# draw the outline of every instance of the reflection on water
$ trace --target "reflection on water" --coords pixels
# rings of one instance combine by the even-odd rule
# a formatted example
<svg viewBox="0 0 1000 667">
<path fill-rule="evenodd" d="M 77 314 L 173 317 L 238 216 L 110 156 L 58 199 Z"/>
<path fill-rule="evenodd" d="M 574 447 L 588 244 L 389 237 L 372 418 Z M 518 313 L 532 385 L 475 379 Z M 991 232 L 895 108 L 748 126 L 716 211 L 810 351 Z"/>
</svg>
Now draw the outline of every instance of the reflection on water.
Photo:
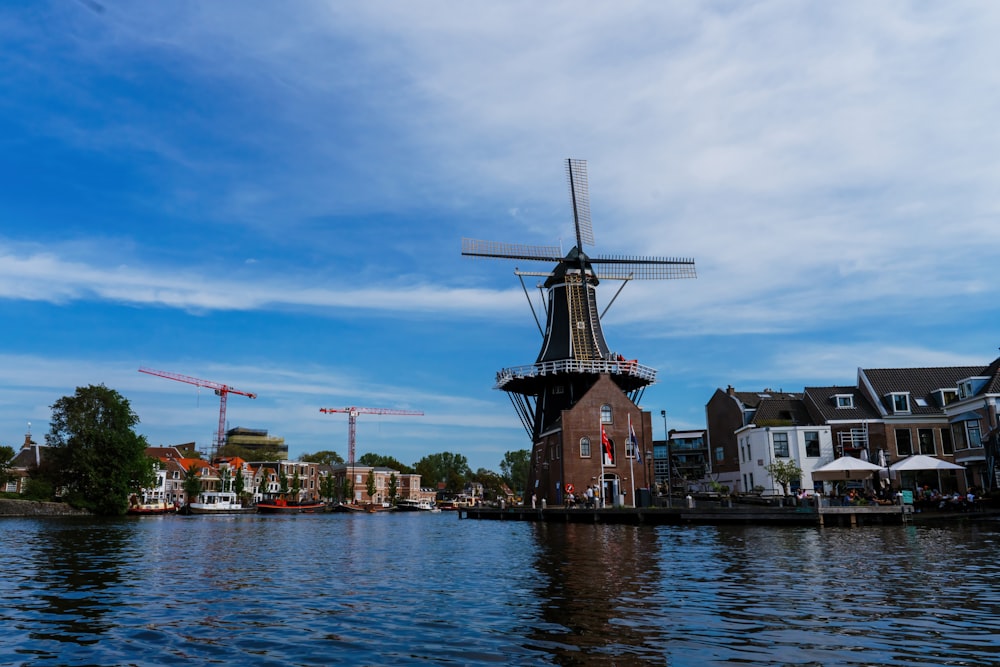
<svg viewBox="0 0 1000 667">
<path fill-rule="evenodd" d="M 51 665 L 203 663 L 257 665 L 404 664 L 553 665 L 994 665 L 1000 608 L 997 523 L 942 528 L 885 526 L 850 529 L 569 525 L 457 520 L 453 515 L 371 515 L 164 517 L 106 521 L 8 519 L 2 522 L 0 605 L 0 664 Z"/>
</svg>

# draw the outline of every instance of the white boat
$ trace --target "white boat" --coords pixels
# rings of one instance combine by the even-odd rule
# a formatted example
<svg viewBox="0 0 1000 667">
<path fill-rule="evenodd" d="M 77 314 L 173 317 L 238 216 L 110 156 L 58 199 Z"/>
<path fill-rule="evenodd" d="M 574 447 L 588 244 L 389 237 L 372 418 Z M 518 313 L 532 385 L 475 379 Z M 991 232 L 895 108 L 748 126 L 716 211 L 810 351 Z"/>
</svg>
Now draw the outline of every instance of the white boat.
<svg viewBox="0 0 1000 667">
<path fill-rule="evenodd" d="M 415 511 L 440 512 L 441 510 L 433 506 L 429 500 L 423 499 L 419 500 L 406 498 L 408 499 L 398 499 L 396 502 L 396 511 Z"/>
<path fill-rule="evenodd" d="M 181 512 L 188 514 L 252 513 L 256 511 L 255 506 L 244 507 L 233 491 L 207 491 L 199 494 L 198 502 L 188 503 Z"/>
</svg>

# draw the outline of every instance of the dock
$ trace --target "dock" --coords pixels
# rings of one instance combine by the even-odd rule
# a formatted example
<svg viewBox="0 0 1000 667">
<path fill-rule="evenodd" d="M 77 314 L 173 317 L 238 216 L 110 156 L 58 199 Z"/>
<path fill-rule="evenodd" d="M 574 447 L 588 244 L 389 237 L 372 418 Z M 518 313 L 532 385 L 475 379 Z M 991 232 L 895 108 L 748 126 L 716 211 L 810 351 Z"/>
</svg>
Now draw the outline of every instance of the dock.
<svg viewBox="0 0 1000 667">
<path fill-rule="evenodd" d="M 559 523 L 616 524 L 625 525 L 726 525 L 807 526 L 819 527 L 836 526 L 855 527 L 869 525 L 902 525 L 912 523 L 956 522 L 983 519 L 996 519 L 1000 512 L 992 510 L 965 512 L 914 512 L 911 506 L 851 506 L 793 507 L 742 506 L 713 505 L 702 507 L 658 507 L 638 508 L 624 507 L 596 509 L 562 507 L 534 508 L 518 506 L 509 508 L 481 507 L 459 508 L 459 519 Z"/>
</svg>

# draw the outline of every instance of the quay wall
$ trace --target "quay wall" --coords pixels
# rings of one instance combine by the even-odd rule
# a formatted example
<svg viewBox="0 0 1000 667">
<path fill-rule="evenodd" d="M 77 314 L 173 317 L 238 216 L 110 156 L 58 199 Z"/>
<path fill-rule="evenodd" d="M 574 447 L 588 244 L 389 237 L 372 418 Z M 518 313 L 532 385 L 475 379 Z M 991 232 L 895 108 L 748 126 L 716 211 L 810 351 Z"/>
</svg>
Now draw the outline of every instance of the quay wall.
<svg viewBox="0 0 1000 667">
<path fill-rule="evenodd" d="M 73 516 L 86 516 L 91 514 L 84 510 L 80 510 L 63 503 L 10 499 L 0 499 L 0 517 L 50 517 Z"/>
</svg>

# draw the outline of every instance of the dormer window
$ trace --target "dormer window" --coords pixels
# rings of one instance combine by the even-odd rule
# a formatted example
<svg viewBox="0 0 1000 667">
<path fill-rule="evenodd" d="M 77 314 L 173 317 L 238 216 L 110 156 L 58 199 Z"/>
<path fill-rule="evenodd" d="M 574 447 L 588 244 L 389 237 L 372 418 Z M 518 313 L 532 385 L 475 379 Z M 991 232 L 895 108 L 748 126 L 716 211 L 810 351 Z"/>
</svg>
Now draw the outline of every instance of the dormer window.
<svg viewBox="0 0 1000 667">
<path fill-rule="evenodd" d="M 609 424 L 613 423 L 613 417 L 612 408 L 609 404 L 605 404 L 601 406 L 601 424 Z"/>
<path fill-rule="evenodd" d="M 946 389 L 942 388 L 934 390 L 933 394 L 937 403 L 941 407 L 943 407 L 958 399 L 958 390 L 952 388 Z"/>
<path fill-rule="evenodd" d="M 891 401 L 894 413 L 909 413 L 911 410 L 909 393 L 891 393 Z"/>
<path fill-rule="evenodd" d="M 984 385 L 988 380 L 988 378 L 982 377 L 970 377 L 960 381 L 958 387 L 959 399 L 967 399 L 973 397 Z"/>
<path fill-rule="evenodd" d="M 851 394 L 835 394 L 834 398 L 837 409 L 844 408 L 854 408 L 854 396 Z"/>
</svg>

